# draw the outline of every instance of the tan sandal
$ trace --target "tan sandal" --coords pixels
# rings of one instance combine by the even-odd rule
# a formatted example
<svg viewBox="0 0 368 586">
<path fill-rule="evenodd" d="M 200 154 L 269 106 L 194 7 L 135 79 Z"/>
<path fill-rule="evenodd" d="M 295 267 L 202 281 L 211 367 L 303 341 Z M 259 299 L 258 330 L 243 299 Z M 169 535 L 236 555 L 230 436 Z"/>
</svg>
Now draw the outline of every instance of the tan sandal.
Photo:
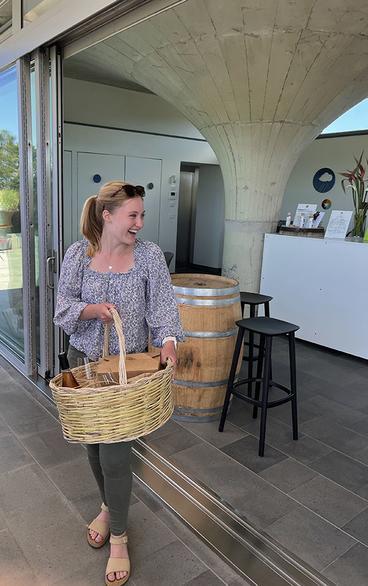
<svg viewBox="0 0 368 586">
<path fill-rule="evenodd" d="M 127 582 L 130 576 L 130 562 L 129 558 L 114 558 L 110 557 L 108 561 L 105 573 L 105 582 L 106 586 L 121 586 Z M 127 544 L 129 540 L 125 532 L 122 536 L 110 536 L 110 544 L 116 545 Z M 112 581 L 108 580 L 108 574 L 115 572 L 127 572 L 127 574 L 124 578 L 120 579 L 116 579 Z"/>
<path fill-rule="evenodd" d="M 98 549 L 104 546 L 108 539 L 110 534 L 109 522 L 101 520 L 96 518 L 87 526 L 87 540 L 89 545 L 94 548 Z M 90 536 L 90 531 L 95 531 L 103 537 L 102 541 L 97 542 Z M 108 508 L 103 502 L 100 510 L 108 512 Z"/>
</svg>

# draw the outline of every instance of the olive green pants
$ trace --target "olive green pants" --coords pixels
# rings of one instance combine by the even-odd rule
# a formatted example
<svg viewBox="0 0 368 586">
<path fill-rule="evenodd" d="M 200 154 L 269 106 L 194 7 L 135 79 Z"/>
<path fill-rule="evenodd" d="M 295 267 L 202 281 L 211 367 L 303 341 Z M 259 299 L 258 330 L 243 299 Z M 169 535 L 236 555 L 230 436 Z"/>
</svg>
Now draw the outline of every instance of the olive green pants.
<svg viewBox="0 0 368 586">
<path fill-rule="evenodd" d="M 113 535 L 120 535 L 126 531 L 129 505 L 132 485 L 131 458 L 131 448 L 132 442 L 121 442 L 109 444 L 86 444 L 89 462 L 100 492 L 102 501 L 108 506 L 110 515 L 110 530 Z M 68 354 L 68 359 L 71 368 L 78 366 L 78 359 L 85 358 L 85 354 L 69 345 Z"/>
</svg>

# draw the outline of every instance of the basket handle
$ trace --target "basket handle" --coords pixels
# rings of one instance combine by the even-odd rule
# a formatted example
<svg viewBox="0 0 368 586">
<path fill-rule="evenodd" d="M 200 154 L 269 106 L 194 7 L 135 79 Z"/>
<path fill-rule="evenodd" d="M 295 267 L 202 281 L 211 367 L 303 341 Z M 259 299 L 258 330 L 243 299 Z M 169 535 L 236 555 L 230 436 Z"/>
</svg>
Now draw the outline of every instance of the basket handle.
<svg viewBox="0 0 368 586">
<path fill-rule="evenodd" d="M 125 339 L 122 326 L 122 322 L 119 314 L 113 307 L 110 310 L 118 338 L 120 355 L 119 360 L 119 384 L 123 385 L 127 384 L 127 377 L 125 361 L 126 359 L 126 352 Z M 102 356 L 105 357 L 109 355 L 109 337 L 111 326 L 111 324 L 105 324 L 104 329 L 104 333 L 103 352 Z"/>
</svg>

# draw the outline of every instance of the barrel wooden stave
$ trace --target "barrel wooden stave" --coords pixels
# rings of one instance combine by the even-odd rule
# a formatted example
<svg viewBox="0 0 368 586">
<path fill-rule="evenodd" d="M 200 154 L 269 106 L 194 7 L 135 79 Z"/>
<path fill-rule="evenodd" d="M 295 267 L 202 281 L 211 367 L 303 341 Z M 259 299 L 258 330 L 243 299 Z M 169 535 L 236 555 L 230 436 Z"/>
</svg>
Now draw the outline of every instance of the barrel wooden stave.
<svg viewBox="0 0 368 586">
<path fill-rule="evenodd" d="M 225 395 L 227 382 L 237 335 L 236 320 L 241 319 L 241 311 L 238 284 L 235 280 L 209 275 L 172 275 L 175 293 L 177 298 L 182 325 L 186 335 L 186 342 L 178 346 L 178 360 L 173 387 L 175 399 L 174 418 L 181 420 L 206 421 L 218 418 L 221 411 Z M 239 360 L 238 371 L 242 364 Z"/>
</svg>

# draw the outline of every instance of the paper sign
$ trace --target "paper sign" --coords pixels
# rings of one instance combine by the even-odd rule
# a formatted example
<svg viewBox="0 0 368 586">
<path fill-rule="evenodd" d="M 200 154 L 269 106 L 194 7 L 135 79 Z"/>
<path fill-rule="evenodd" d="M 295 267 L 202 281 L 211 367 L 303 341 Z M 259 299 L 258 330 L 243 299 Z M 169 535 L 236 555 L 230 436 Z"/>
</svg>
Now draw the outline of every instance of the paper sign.
<svg viewBox="0 0 368 586">
<path fill-rule="evenodd" d="M 293 223 L 294 227 L 307 227 L 309 217 L 315 213 L 317 208 L 317 204 L 298 204 L 294 218 Z"/>
<path fill-rule="evenodd" d="M 347 233 L 350 222 L 352 215 L 353 211 L 341 211 L 335 210 L 332 211 L 325 235 L 325 238 L 345 238 Z"/>
</svg>

